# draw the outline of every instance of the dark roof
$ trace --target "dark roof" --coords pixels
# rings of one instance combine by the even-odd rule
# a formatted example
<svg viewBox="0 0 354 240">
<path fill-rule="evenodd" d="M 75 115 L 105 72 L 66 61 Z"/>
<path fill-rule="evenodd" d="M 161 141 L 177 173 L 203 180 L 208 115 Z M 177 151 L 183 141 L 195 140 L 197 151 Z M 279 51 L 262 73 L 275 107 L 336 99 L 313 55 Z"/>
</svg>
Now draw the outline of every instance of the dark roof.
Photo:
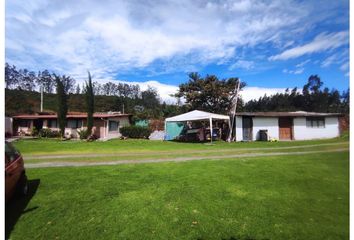
<svg viewBox="0 0 354 240">
<path fill-rule="evenodd" d="M 294 112 L 239 112 L 235 114 L 238 116 L 250 116 L 269 117 L 322 117 L 337 116 L 341 116 L 344 114 L 338 113 L 325 113 L 309 112 L 301 111 L 298 111 Z"/>
<path fill-rule="evenodd" d="M 12 116 L 12 118 L 17 119 L 56 119 L 58 115 L 54 114 L 23 114 L 21 115 Z M 120 117 L 131 116 L 131 114 L 111 113 L 94 113 L 93 116 L 95 118 L 103 118 Z M 85 113 L 74 113 L 76 114 L 69 113 L 68 115 L 67 113 L 67 118 L 81 119 L 86 118 L 87 118 L 87 114 Z"/>
</svg>

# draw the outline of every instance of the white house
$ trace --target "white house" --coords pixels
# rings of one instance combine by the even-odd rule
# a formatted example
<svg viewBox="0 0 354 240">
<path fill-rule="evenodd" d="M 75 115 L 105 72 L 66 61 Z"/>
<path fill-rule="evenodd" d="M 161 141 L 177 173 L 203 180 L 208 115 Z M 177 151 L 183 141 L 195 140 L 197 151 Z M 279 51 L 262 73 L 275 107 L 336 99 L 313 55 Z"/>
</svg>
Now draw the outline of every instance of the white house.
<svg viewBox="0 0 354 240">
<path fill-rule="evenodd" d="M 339 122 L 339 118 L 342 114 L 334 113 L 319 113 L 298 111 L 296 112 L 241 112 L 236 114 L 236 141 L 249 141 L 260 140 L 262 136 L 266 136 L 268 140 L 270 139 L 285 140 L 303 140 L 327 138 L 333 138 L 340 135 Z M 261 133 L 266 132 L 266 135 Z"/>
</svg>

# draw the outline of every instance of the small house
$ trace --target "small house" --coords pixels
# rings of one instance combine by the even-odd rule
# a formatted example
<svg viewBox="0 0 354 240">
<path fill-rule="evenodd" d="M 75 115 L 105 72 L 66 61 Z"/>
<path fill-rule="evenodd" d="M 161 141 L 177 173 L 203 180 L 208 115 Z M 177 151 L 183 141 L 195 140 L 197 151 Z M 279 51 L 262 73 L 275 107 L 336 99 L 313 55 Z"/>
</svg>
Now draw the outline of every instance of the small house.
<svg viewBox="0 0 354 240">
<path fill-rule="evenodd" d="M 121 127 L 130 125 L 130 120 L 131 114 L 122 114 L 119 112 L 109 112 L 105 113 L 94 113 L 93 116 L 94 120 L 93 125 L 93 134 L 97 137 L 101 139 L 105 139 L 116 138 L 121 136 L 120 129 Z M 38 113 L 36 114 L 26 114 L 13 116 L 13 133 L 16 135 L 29 135 L 31 131 L 34 127 L 38 131 L 45 128 L 51 129 L 53 131 L 59 131 L 58 120 L 56 113 Z M 79 138 L 78 131 L 85 128 L 87 125 L 87 113 L 67 113 L 67 122 L 65 130 L 65 136 L 69 136 L 73 138 Z"/>
<path fill-rule="evenodd" d="M 280 140 L 306 140 L 338 137 L 340 134 L 340 129 L 339 118 L 343 115 L 338 113 L 319 113 L 311 112 L 298 111 L 294 112 L 240 112 L 236 114 L 236 124 L 235 128 L 236 132 L 236 141 L 244 141 L 267 140 L 273 139 Z"/>
</svg>

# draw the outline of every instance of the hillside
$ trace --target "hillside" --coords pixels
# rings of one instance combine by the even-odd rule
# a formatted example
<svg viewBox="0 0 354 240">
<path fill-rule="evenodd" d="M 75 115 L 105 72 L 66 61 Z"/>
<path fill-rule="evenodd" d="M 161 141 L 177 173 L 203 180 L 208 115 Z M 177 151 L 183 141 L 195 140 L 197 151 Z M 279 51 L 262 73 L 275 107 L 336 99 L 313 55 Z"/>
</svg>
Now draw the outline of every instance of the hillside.
<svg viewBox="0 0 354 240">
<path fill-rule="evenodd" d="M 5 89 L 5 116 L 11 116 L 16 114 L 31 113 L 40 111 L 40 93 L 32 91 L 15 90 Z M 96 111 L 122 111 L 123 103 L 120 103 L 119 98 L 115 96 L 95 96 L 95 107 Z M 77 112 L 84 111 L 85 107 L 85 100 L 83 94 L 69 94 L 68 101 L 68 105 L 69 111 Z M 45 93 L 44 96 L 43 106 L 44 110 L 56 111 L 56 94 L 49 94 Z"/>
</svg>

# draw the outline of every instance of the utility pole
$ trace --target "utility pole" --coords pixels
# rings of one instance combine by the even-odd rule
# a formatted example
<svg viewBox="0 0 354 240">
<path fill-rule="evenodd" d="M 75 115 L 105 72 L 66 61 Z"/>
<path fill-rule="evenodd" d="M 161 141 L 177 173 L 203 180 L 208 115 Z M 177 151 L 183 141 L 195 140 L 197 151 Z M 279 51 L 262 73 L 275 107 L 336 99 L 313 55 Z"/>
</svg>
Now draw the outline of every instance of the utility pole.
<svg viewBox="0 0 354 240">
<path fill-rule="evenodd" d="M 124 102 L 123 105 L 123 110 L 122 108 L 123 111 L 123 115 L 124 113 Z"/>
<path fill-rule="evenodd" d="M 43 112 L 43 86 L 40 87 L 41 93 L 41 99 L 40 112 Z"/>
<path fill-rule="evenodd" d="M 231 122 L 229 131 L 229 135 L 227 141 L 230 142 L 231 142 L 232 138 L 232 133 L 234 128 L 235 120 L 236 111 L 238 98 L 239 88 L 240 90 L 240 84 L 241 80 L 239 79 L 238 78 L 238 82 L 236 86 L 235 87 L 235 92 L 233 100 L 233 109 L 231 115 Z"/>
</svg>

